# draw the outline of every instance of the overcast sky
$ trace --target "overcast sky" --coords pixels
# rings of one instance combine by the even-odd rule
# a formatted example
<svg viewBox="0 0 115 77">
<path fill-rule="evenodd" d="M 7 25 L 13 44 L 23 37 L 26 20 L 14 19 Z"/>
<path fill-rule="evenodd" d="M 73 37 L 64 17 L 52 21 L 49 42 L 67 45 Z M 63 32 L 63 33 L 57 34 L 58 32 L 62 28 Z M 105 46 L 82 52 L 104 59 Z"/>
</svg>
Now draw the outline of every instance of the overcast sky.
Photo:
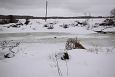
<svg viewBox="0 0 115 77">
<path fill-rule="evenodd" d="M 104 15 L 109 15 L 111 9 L 115 8 L 115 0 L 48 0 L 48 16 L 71 16 L 86 15 L 97 15 L 95 16 L 101 15 L 106 16 Z M 40 16 L 44 16 L 45 14 L 45 1 L 47 0 L 0 0 L 0 14 L 8 14 L 23 15 L 29 15 Z"/>
</svg>

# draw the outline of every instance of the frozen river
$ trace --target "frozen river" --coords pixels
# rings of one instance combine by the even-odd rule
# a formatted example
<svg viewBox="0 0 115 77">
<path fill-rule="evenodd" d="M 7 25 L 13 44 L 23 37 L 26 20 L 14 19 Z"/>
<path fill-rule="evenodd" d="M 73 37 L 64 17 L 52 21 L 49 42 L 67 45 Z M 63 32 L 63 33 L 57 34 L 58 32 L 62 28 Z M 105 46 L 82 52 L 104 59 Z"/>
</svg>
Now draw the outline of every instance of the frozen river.
<svg viewBox="0 0 115 77">
<path fill-rule="evenodd" d="M 64 33 L 52 32 L 34 32 L 30 33 L 31 32 L 27 33 L 4 33 L 0 34 L 0 40 L 16 40 L 20 41 L 24 43 L 65 43 L 68 38 L 73 38 L 77 37 L 82 43 L 87 44 L 90 46 L 91 45 L 98 46 L 102 46 L 106 47 L 110 46 L 111 47 L 115 47 L 115 33 L 101 34 L 96 33 L 90 34 L 77 34 L 79 35 L 75 34 Z"/>
</svg>

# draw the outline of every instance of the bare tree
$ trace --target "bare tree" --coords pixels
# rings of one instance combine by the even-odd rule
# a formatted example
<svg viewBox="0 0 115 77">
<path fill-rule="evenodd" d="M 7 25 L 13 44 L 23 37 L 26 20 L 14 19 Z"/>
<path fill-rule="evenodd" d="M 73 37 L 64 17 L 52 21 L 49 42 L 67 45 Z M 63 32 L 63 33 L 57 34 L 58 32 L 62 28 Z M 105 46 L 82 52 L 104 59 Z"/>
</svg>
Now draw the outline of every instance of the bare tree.
<svg viewBox="0 0 115 77">
<path fill-rule="evenodd" d="M 110 13 L 111 13 L 111 15 L 115 17 L 115 8 L 113 8 Z"/>
</svg>

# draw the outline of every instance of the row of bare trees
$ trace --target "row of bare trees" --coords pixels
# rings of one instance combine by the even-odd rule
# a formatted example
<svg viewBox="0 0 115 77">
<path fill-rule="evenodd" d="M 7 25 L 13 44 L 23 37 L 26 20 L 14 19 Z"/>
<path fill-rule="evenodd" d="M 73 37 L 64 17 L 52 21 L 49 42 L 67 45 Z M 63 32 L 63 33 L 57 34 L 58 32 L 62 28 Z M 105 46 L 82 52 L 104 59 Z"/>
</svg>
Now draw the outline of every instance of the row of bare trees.
<svg viewBox="0 0 115 77">
<path fill-rule="evenodd" d="M 111 15 L 115 17 L 115 8 L 113 8 L 110 13 Z"/>
</svg>

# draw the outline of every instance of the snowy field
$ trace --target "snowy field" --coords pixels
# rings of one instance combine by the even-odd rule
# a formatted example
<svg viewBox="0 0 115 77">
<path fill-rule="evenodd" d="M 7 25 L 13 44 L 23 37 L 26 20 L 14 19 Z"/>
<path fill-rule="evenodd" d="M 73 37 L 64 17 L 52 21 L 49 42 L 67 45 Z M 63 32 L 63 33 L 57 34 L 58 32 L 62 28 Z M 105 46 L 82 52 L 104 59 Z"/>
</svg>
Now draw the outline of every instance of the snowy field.
<svg viewBox="0 0 115 77">
<path fill-rule="evenodd" d="M 10 58 L 4 58 L 2 49 L 6 52 L 9 50 L 0 48 L 0 77 L 115 77 L 115 66 L 114 68 L 115 62 L 114 60 L 115 56 L 115 33 L 101 34 L 94 32 L 94 29 L 87 27 L 75 26 L 77 27 L 71 26 L 70 27 L 66 29 L 59 26 L 65 23 L 69 23 L 67 24 L 73 23 L 73 21 L 64 21 L 64 23 L 60 21 L 54 21 L 58 24 L 55 24 L 53 29 L 47 29 L 47 27 L 42 27 L 45 23 L 41 20 L 42 21 L 35 20 L 31 20 L 31 24 L 22 26 L 19 28 L 6 28 L 11 24 L 5 25 L 0 25 L 0 40 L 1 42 L 5 40 L 8 41 L 12 40 L 14 42 L 20 42 L 20 44 L 15 47 L 14 46 L 13 52 L 14 50 L 16 54 L 14 57 Z M 79 42 L 86 48 L 84 49 L 78 49 L 66 50 L 65 47 L 66 42 L 68 38 L 78 38 Z M 62 60 L 61 57 L 62 57 L 64 52 L 68 52 L 69 56 L 69 60 Z M 94 20 L 96 21 L 91 20 L 89 23 L 90 26 L 94 24 L 96 22 L 94 21 L 101 22 L 100 20 Z M 114 28 L 107 28 L 109 29 L 105 29 L 105 31 L 110 31 L 114 32 L 115 30 Z M 20 21 L 23 22 L 25 21 Z"/>
</svg>

